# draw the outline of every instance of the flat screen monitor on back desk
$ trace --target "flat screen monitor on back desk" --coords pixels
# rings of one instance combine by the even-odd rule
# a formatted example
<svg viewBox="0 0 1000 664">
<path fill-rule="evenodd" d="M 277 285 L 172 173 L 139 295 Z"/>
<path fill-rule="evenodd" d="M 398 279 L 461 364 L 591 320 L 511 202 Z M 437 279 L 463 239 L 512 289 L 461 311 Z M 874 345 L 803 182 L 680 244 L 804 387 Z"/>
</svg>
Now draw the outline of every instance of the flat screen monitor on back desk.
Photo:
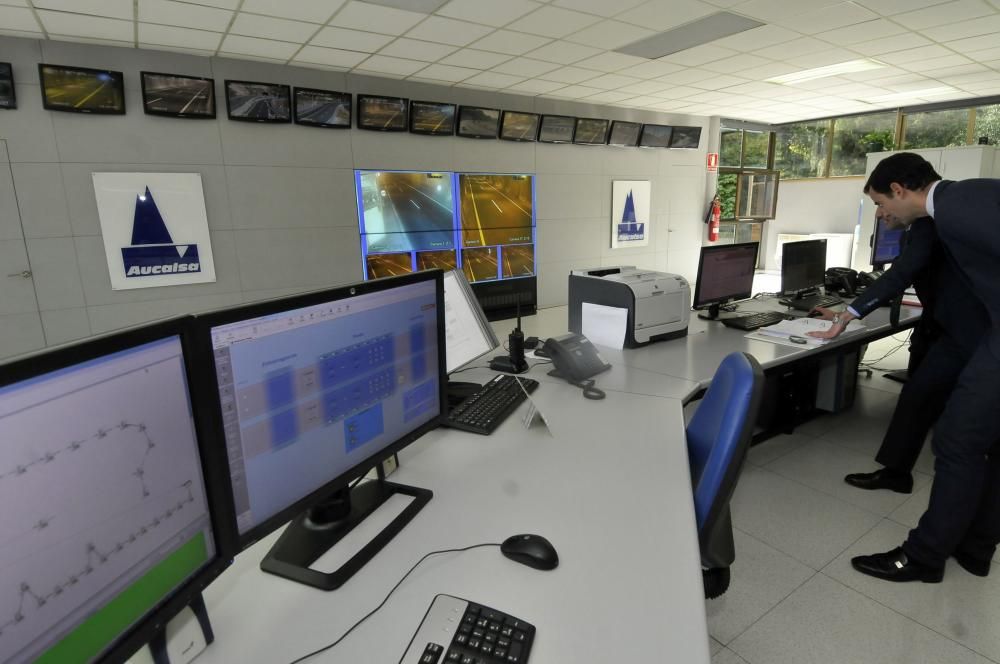
<svg viewBox="0 0 1000 664">
<path fill-rule="evenodd" d="M 826 238 L 787 243 L 782 246 L 781 283 L 782 294 L 792 299 L 799 298 L 813 293 L 820 287 L 824 285 L 826 264 Z"/>
<path fill-rule="evenodd" d="M 719 318 L 720 307 L 730 301 L 751 298 L 759 242 L 751 242 L 731 245 L 705 246 L 701 248 L 693 305 L 695 309 L 709 308 L 698 315 L 702 318 L 712 320 Z"/>
<path fill-rule="evenodd" d="M 873 238 L 871 263 L 875 269 L 883 269 L 885 265 L 894 262 L 901 252 L 905 229 L 899 228 L 894 229 L 889 227 L 883 219 L 877 219 L 876 224 L 876 230 Z"/>
<path fill-rule="evenodd" d="M 239 541 L 244 548 L 296 517 L 260 565 L 266 571 L 328 591 L 339 587 L 383 547 L 431 499 L 431 491 L 378 480 L 349 489 L 348 484 L 440 423 L 444 400 L 443 273 L 433 270 L 236 308 L 203 316 L 201 338 L 210 343 L 214 359 L 214 409 L 227 448 Z M 308 567 L 388 498 L 397 492 L 414 498 L 388 527 L 336 572 L 324 573 Z"/>
</svg>

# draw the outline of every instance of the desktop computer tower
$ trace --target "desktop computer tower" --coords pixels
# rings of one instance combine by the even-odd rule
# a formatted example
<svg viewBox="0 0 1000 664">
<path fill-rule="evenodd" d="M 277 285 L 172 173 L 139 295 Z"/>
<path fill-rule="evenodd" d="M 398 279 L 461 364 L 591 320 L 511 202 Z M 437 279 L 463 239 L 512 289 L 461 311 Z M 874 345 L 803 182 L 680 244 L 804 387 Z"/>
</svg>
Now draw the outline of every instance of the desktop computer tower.
<svg viewBox="0 0 1000 664">
<path fill-rule="evenodd" d="M 857 377 L 860 358 L 858 348 L 853 348 L 833 356 L 828 356 L 821 359 L 819 365 L 815 404 L 816 408 L 827 412 L 836 413 L 848 409 L 853 405 L 857 388 Z"/>
</svg>

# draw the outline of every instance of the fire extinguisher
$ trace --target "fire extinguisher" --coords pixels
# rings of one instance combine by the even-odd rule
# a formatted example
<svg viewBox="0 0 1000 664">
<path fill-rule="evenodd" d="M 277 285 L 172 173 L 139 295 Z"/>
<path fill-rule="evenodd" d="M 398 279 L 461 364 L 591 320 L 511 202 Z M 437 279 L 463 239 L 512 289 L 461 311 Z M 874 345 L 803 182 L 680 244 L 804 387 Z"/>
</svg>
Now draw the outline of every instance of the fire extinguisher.
<svg viewBox="0 0 1000 664">
<path fill-rule="evenodd" d="M 712 200 L 710 211 L 706 221 L 708 225 L 708 241 L 713 242 L 718 241 L 721 215 L 721 202 L 717 193 Z"/>
</svg>

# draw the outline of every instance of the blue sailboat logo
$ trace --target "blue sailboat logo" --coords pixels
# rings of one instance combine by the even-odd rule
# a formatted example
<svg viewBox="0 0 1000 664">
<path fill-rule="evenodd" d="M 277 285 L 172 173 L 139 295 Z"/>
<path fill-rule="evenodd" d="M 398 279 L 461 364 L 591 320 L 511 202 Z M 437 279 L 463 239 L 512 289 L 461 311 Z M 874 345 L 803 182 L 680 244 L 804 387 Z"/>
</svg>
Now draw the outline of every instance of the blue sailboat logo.
<svg viewBox="0 0 1000 664">
<path fill-rule="evenodd" d="M 640 240 L 644 239 L 644 229 L 645 223 L 641 223 L 636 220 L 634 203 L 632 190 L 630 190 L 627 196 L 624 207 L 621 223 L 619 223 L 617 233 L 619 242 L 626 241 Z"/>
<path fill-rule="evenodd" d="M 200 272 L 201 268 L 197 244 L 178 245 L 174 243 L 148 186 L 146 186 L 144 194 L 136 196 L 131 245 L 121 249 L 127 279 L 131 277 Z"/>
</svg>

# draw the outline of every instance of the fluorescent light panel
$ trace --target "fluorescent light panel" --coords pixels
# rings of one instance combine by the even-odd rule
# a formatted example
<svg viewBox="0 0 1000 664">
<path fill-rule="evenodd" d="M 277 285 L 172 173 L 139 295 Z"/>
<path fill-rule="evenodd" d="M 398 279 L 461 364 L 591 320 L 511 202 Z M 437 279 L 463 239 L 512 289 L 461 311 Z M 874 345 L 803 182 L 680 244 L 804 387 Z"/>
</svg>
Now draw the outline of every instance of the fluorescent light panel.
<svg viewBox="0 0 1000 664">
<path fill-rule="evenodd" d="M 764 25 L 764 23 L 742 16 L 728 12 L 719 12 L 644 39 L 614 50 L 620 53 L 650 59 L 655 59 L 695 47 L 754 28 Z"/>
<path fill-rule="evenodd" d="M 769 82 L 783 84 L 793 84 L 827 77 L 876 69 L 885 67 L 886 65 L 878 61 L 867 59 L 859 59 L 800 71 L 773 77 L 765 80 Z"/>
</svg>

